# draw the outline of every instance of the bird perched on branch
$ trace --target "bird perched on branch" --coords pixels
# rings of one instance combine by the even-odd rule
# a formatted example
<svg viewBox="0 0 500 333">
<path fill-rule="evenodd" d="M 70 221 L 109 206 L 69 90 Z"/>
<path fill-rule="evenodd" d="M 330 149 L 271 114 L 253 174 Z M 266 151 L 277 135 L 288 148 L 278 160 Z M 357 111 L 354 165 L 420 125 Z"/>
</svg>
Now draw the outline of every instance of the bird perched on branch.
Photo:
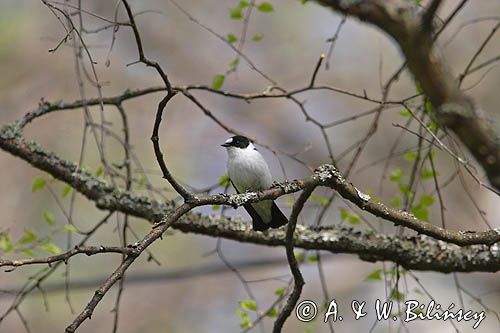
<svg viewBox="0 0 500 333">
<path fill-rule="evenodd" d="M 241 136 L 234 136 L 226 140 L 222 146 L 226 148 L 228 156 L 227 165 L 229 178 L 233 186 L 238 193 L 255 192 L 265 190 L 270 188 L 272 184 L 272 178 L 271 173 L 267 164 L 263 157 L 248 138 Z M 244 207 L 252 218 L 253 224 L 253 230 L 259 231 L 263 231 L 269 228 L 278 228 L 288 222 L 287 218 L 284 215 L 273 200 L 265 200 L 263 201 L 244 205 Z"/>
</svg>

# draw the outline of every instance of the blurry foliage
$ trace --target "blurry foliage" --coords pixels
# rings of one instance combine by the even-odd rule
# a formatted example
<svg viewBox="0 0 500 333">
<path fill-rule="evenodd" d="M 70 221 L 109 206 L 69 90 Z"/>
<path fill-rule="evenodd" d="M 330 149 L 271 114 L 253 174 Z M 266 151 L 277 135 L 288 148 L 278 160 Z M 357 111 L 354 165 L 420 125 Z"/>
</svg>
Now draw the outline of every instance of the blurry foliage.
<svg viewBox="0 0 500 333">
<path fill-rule="evenodd" d="M 22 26 L 19 26 L 20 18 L 25 16 L 24 12 L 16 9 L 16 10 L 7 8 L 0 10 L 0 60 L 12 56 L 12 50 L 15 46 L 23 32 Z"/>
<path fill-rule="evenodd" d="M 81 232 L 72 224 L 68 224 L 58 227 L 56 219 L 51 211 L 44 210 L 41 215 L 41 219 L 45 222 L 48 227 L 46 235 L 39 235 L 34 229 L 30 228 L 25 229 L 23 235 L 18 239 L 14 241 L 7 231 L 0 232 L 0 249 L 5 253 L 22 253 L 28 256 L 32 257 L 41 251 L 51 254 L 59 254 L 63 251 L 59 246 L 54 243 L 53 240 L 56 236 L 62 233 L 73 233 L 77 234 Z M 31 188 L 33 192 L 43 191 L 50 185 L 48 184 L 59 181 L 53 179 L 47 179 L 43 177 L 34 177 Z M 71 193 L 67 186 L 64 186 L 61 196 L 64 197 Z M 102 171 L 96 173 L 102 174 Z"/>
</svg>

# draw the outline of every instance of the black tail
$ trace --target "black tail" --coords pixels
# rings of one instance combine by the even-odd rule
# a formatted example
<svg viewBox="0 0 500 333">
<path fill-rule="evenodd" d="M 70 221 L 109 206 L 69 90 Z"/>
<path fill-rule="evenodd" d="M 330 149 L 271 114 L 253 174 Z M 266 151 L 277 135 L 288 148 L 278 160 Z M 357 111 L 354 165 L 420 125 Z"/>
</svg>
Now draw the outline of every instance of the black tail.
<svg viewBox="0 0 500 333">
<path fill-rule="evenodd" d="M 270 228 L 278 228 L 288 223 L 287 217 L 283 214 L 274 201 L 271 208 L 271 215 L 272 219 L 270 223 L 265 223 L 259 215 L 255 210 L 251 204 L 247 204 L 243 206 L 252 218 L 252 226 L 253 230 L 258 231 L 264 231 Z M 232 181 L 231 183 L 238 194 L 240 193 Z"/>
<path fill-rule="evenodd" d="M 251 204 L 244 205 L 245 210 L 247 211 L 252 218 L 252 224 L 253 230 L 258 231 L 262 231 L 266 230 L 270 228 L 278 228 L 289 222 L 286 217 L 281 211 L 278 207 L 274 201 L 271 209 L 271 213 L 272 219 L 270 223 L 265 223 L 259 215 L 255 210 Z"/>
<path fill-rule="evenodd" d="M 278 228 L 288 223 L 288 219 L 287 218 L 281 211 L 278 207 L 274 201 L 271 209 L 272 219 L 269 225 L 272 228 Z"/>
</svg>

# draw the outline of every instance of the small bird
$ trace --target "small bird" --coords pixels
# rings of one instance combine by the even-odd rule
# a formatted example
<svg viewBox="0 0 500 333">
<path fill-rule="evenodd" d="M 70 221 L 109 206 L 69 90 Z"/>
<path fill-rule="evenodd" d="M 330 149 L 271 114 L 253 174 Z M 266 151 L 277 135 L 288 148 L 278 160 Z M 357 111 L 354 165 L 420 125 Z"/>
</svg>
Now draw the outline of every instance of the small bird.
<svg viewBox="0 0 500 333">
<path fill-rule="evenodd" d="M 270 188 L 272 184 L 272 178 L 271 173 L 267 164 L 263 157 L 248 138 L 241 136 L 233 136 L 226 141 L 222 146 L 226 148 L 228 155 L 227 166 L 229 178 L 237 193 L 253 192 L 265 190 Z M 252 218 L 253 224 L 253 230 L 259 231 L 263 231 L 269 228 L 277 228 L 288 223 L 287 219 L 277 206 L 273 200 L 267 200 L 259 202 L 244 205 L 244 207 Z"/>
</svg>

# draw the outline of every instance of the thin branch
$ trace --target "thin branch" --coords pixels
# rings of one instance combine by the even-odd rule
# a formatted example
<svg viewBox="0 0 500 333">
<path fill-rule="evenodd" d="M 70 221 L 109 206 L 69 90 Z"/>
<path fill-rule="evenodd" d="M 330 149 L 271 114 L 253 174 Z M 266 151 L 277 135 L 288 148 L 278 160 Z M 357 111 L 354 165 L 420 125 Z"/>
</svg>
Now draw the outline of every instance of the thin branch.
<svg viewBox="0 0 500 333">
<path fill-rule="evenodd" d="M 286 256 L 294 279 L 294 284 L 292 293 L 289 296 L 285 305 L 279 314 L 273 326 L 273 333 L 278 333 L 282 331 L 282 328 L 286 320 L 290 315 L 298 301 L 302 291 L 305 282 L 298 266 L 298 263 L 294 251 L 294 234 L 296 227 L 298 217 L 303 208 L 305 203 L 308 199 L 315 188 L 315 186 L 312 186 L 305 188 L 295 203 L 292 210 L 287 227 L 285 239 Z"/>
<path fill-rule="evenodd" d="M 459 75 L 458 82 L 459 80 L 459 85 L 461 85 L 465 77 L 466 77 L 475 61 L 477 58 L 488 44 L 496 33 L 497 31 L 500 27 L 500 20 L 493 28 L 481 44 L 480 46 L 475 52 L 471 58 L 463 72 Z"/>
<path fill-rule="evenodd" d="M 422 31 L 425 33 L 432 31 L 432 26 L 434 17 L 438 9 L 442 2 L 442 0 L 432 0 L 430 4 L 424 13 L 422 17 Z"/>
<path fill-rule="evenodd" d="M 161 227 L 152 229 L 142 240 L 134 244 L 127 256 L 120 265 L 103 283 L 82 311 L 65 330 L 66 333 L 73 333 L 85 320 L 90 318 L 96 307 L 108 291 L 116 282 L 122 278 L 128 268 L 143 251 L 146 250 L 149 245 L 162 236 L 162 235 L 171 225 L 174 222 L 192 208 L 188 204 L 184 204 L 164 218 Z"/>
<path fill-rule="evenodd" d="M 325 54 L 321 54 L 318 60 L 315 68 L 313 72 L 309 86 L 309 87 L 313 87 L 314 86 L 317 74 L 322 63 L 325 58 Z"/>
<path fill-rule="evenodd" d="M 32 258 L 12 260 L 0 259 L 0 267 L 17 267 L 26 265 L 41 264 L 49 264 L 61 261 L 66 262 L 72 257 L 78 254 L 85 254 L 88 256 L 105 253 L 114 253 L 129 254 L 132 250 L 128 248 L 108 246 L 74 246 L 76 247 L 64 253 L 57 255 L 47 257 L 43 258 Z"/>
<path fill-rule="evenodd" d="M 347 19 L 347 17 L 343 16 L 337 27 L 335 32 L 333 36 L 326 41 L 329 43 L 329 46 L 326 57 L 325 68 L 325 69 L 329 71 L 331 58 L 333 53 L 334 47 L 337 41 L 341 30 Z"/>
<path fill-rule="evenodd" d="M 161 101 L 158 106 L 152 133 L 151 140 L 153 144 L 155 155 L 163 174 L 163 176 L 171 185 L 184 199 L 187 202 L 193 199 L 193 194 L 187 190 L 178 182 L 175 179 L 167 167 L 163 157 L 163 154 L 160 147 L 159 134 L 159 129 L 162 119 L 163 112 L 168 102 L 174 97 L 176 93 L 173 89 L 167 75 L 158 63 L 150 60 L 145 57 L 141 38 L 130 6 L 126 0 L 122 0 L 124 5 L 131 25 L 133 30 L 136 43 L 139 55 L 139 61 L 143 63 L 147 66 L 154 67 L 164 82 L 167 90 L 167 94 Z"/>
</svg>

